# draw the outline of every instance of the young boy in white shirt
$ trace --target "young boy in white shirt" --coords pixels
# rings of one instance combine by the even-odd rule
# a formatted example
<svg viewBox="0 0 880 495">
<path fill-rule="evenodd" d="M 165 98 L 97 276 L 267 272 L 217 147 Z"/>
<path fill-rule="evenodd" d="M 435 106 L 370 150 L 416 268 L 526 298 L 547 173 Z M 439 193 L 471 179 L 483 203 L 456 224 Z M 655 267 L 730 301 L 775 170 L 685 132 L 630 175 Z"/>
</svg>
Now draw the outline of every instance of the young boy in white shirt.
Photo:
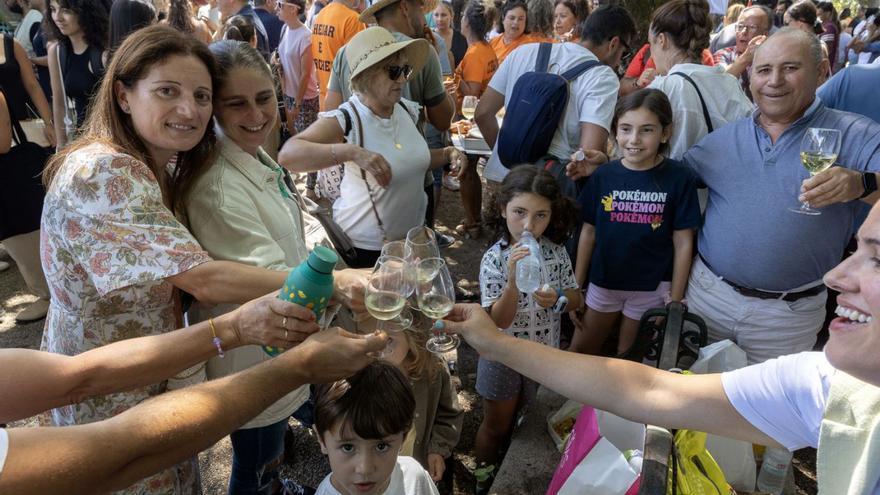
<svg viewBox="0 0 880 495">
<path fill-rule="evenodd" d="M 317 488 L 317 495 L 438 495 L 438 491 L 427 471 L 413 458 L 398 455 L 413 422 L 415 399 L 409 381 L 397 367 L 386 363 L 376 362 L 347 379 L 317 387 L 315 401 L 315 430 L 323 453 L 327 455 L 332 471 Z"/>
</svg>

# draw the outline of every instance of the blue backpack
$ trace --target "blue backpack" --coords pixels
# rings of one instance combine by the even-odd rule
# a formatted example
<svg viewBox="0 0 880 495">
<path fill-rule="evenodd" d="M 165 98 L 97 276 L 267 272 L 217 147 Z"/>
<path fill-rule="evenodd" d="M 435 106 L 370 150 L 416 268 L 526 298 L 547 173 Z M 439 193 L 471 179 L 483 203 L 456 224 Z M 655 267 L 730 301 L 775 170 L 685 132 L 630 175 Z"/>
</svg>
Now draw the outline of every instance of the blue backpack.
<svg viewBox="0 0 880 495">
<path fill-rule="evenodd" d="M 498 138 L 498 154 L 501 162 L 507 169 L 523 163 L 532 163 L 545 156 L 567 106 L 569 95 L 569 83 L 588 70 L 600 64 L 598 60 L 590 60 L 582 63 L 559 75 L 547 72 L 552 47 L 552 43 L 541 43 L 534 71 L 523 74 L 515 83 L 511 97 L 506 106 L 506 112 Z"/>
</svg>

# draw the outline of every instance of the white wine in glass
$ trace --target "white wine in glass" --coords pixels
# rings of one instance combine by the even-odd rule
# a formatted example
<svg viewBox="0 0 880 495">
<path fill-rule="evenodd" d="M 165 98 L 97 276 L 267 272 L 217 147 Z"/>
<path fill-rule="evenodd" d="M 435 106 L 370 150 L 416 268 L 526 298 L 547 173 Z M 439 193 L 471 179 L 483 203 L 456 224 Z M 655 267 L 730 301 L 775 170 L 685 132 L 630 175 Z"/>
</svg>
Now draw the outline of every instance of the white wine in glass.
<svg viewBox="0 0 880 495">
<path fill-rule="evenodd" d="M 406 272 L 408 264 L 403 259 L 387 256 L 382 256 L 377 261 L 366 288 L 365 299 L 365 304 L 369 314 L 378 320 L 390 320 L 398 316 L 402 311 L 411 288 Z"/>
<path fill-rule="evenodd" d="M 815 176 L 831 167 L 836 160 L 840 149 L 841 139 L 841 131 L 835 129 L 813 128 L 808 128 L 802 140 L 800 153 L 801 163 L 811 176 Z M 807 215 L 820 215 L 821 211 L 811 208 L 807 202 L 803 202 L 799 207 L 788 208 L 790 211 Z"/>
<path fill-rule="evenodd" d="M 419 279 L 417 287 L 417 298 L 420 311 L 431 319 L 439 320 L 446 316 L 453 309 L 455 300 L 455 289 L 451 275 L 445 262 L 442 258 L 430 258 L 419 261 L 418 272 L 422 274 L 434 274 L 433 278 L 423 281 Z M 426 343 L 426 348 L 430 351 L 436 353 L 445 353 L 457 348 L 459 344 L 459 339 L 456 335 L 442 334 L 434 334 Z"/>
<path fill-rule="evenodd" d="M 466 119 L 471 120 L 474 118 L 476 108 L 479 100 L 476 96 L 464 96 L 461 110 L 462 114 Z"/>
</svg>

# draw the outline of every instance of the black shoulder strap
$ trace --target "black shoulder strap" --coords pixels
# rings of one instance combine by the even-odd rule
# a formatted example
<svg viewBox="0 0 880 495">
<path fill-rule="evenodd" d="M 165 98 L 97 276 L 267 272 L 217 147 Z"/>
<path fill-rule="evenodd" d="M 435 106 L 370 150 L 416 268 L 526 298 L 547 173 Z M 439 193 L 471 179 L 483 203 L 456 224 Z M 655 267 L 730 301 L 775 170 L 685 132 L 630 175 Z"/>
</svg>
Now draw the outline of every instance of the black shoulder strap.
<svg viewBox="0 0 880 495">
<path fill-rule="evenodd" d="M 552 49 L 552 43 L 540 43 L 539 48 L 538 55 L 534 71 L 537 72 L 547 72 L 550 57 Z"/>
<path fill-rule="evenodd" d="M 350 113 L 344 108 L 340 107 L 339 109 L 342 113 L 345 121 L 344 136 L 347 136 L 350 132 L 352 128 L 352 122 Z"/>
<path fill-rule="evenodd" d="M 63 81 L 63 74 L 67 71 L 68 57 L 69 55 L 67 47 L 67 41 L 63 40 L 58 43 L 58 54 L 60 66 L 62 74 L 61 75 Z"/>
<path fill-rule="evenodd" d="M 94 47 L 89 46 L 88 51 L 89 49 L 90 66 L 92 73 L 100 78 L 102 77 L 104 72 L 103 57 L 103 51 Z"/>
<path fill-rule="evenodd" d="M 597 60 L 588 60 L 570 69 L 562 74 L 560 75 L 568 81 L 572 81 L 588 70 L 602 64 Z"/>
<path fill-rule="evenodd" d="M 690 83 L 697 93 L 701 104 L 704 117 L 709 133 L 713 132 L 714 129 L 711 120 L 706 103 L 697 85 L 692 78 L 685 74 L 680 72 L 676 72 L 671 74 L 680 76 Z"/>
</svg>

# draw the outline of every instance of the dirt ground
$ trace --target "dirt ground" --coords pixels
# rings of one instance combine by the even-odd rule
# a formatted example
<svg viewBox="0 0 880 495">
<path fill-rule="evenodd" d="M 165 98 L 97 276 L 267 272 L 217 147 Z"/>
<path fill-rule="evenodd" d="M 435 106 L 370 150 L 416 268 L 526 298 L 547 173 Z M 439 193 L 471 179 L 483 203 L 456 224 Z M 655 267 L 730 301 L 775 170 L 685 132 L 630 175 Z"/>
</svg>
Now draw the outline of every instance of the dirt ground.
<svg viewBox="0 0 880 495">
<path fill-rule="evenodd" d="M 476 370 L 476 353 L 463 343 L 458 352 L 457 371 L 453 381 L 460 386 L 459 399 L 465 411 L 465 419 L 461 434 L 461 440 L 446 468 L 452 473 L 440 485 L 441 493 L 460 495 L 473 493 L 474 480 L 468 469 L 473 466 L 473 441 L 482 416 L 481 403 L 473 388 Z M 35 298 L 25 292 L 23 281 L 14 267 L 0 274 L 0 300 L 2 304 L 0 316 L 0 347 L 39 348 L 43 322 L 21 326 L 15 325 L 14 315 Z M 307 485 L 316 486 L 329 471 L 329 467 L 310 432 L 291 420 L 293 434 L 289 445 L 291 454 L 282 469 L 282 476 L 291 478 Z M 478 270 L 481 257 L 486 245 L 486 239 L 475 240 L 456 237 L 457 241 L 443 252 L 460 288 L 475 295 L 479 293 Z M 200 455 L 204 494 L 225 494 L 231 463 L 231 448 L 228 437 Z M 815 471 L 815 450 L 805 449 L 796 454 L 794 465 L 798 495 L 816 494 Z M 439 232 L 455 235 L 452 230 L 464 217 L 457 194 L 444 189 L 436 227 Z M 32 424 L 32 420 L 13 423 L 18 426 Z"/>
</svg>

